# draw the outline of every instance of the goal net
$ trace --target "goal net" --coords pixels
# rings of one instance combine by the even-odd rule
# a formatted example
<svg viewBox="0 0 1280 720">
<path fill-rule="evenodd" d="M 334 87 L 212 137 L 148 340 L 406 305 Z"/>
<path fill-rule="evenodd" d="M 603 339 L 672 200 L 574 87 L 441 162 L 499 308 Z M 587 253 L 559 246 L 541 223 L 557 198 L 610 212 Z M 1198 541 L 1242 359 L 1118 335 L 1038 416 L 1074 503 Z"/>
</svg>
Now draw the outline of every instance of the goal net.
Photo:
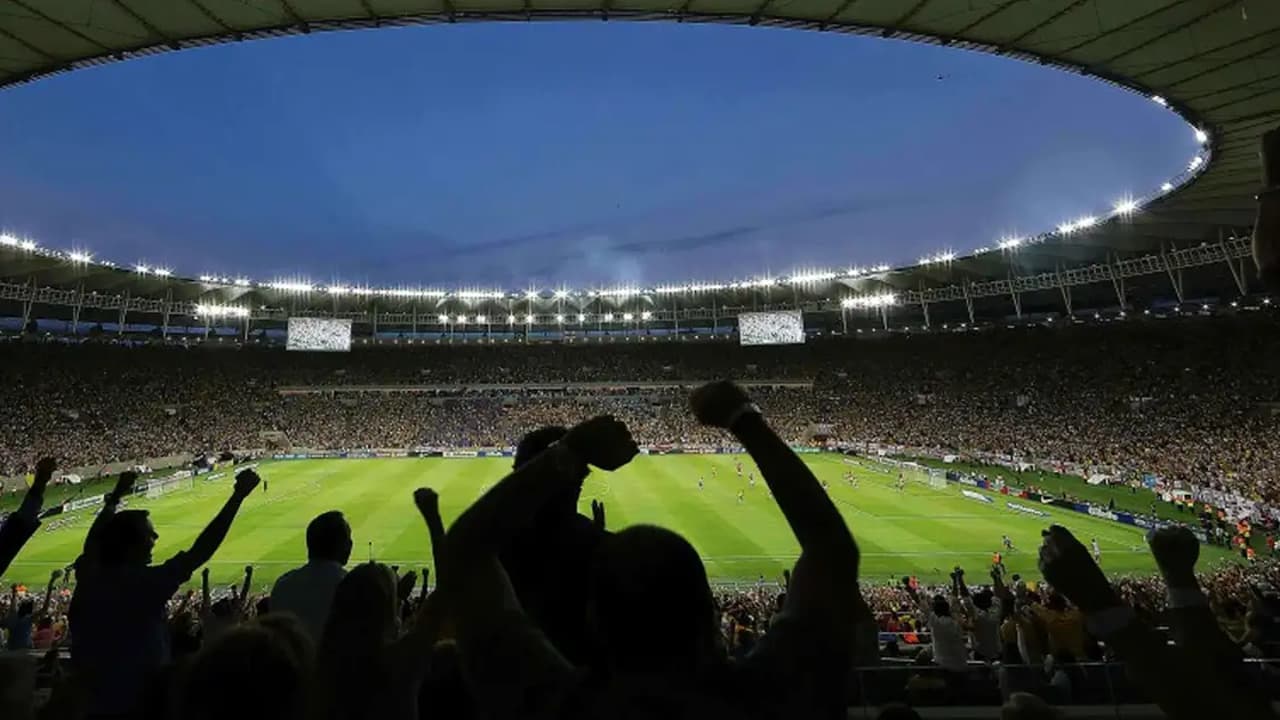
<svg viewBox="0 0 1280 720">
<path fill-rule="evenodd" d="M 865 458 L 866 466 L 892 477 L 895 481 L 899 477 L 908 482 L 926 485 L 937 490 L 944 490 L 948 486 L 944 471 L 909 461 L 902 461 L 889 458 Z"/>
</svg>

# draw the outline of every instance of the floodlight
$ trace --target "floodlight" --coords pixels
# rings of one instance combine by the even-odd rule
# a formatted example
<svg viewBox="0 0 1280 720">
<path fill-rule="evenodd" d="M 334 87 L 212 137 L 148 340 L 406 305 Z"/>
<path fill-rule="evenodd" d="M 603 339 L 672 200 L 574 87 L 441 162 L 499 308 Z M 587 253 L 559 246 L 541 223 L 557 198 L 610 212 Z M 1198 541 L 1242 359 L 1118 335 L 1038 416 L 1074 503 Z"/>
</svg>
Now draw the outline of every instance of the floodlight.
<svg viewBox="0 0 1280 720">
<path fill-rule="evenodd" d="M 623 316 L 623 320 L 628 322 L 633 320 L 635 316 L 631 313 L 625 313 Z"/>
<path fill-rule="evenodd" d="M 445 315 L 446 314 L 438 315 L 438 322 L 441 324 L 447 324 L 449 320 L 449 316 Z"/>
<path fill-rule="evenodd" d="M 68 258 L 71 262 L 80 263 L 89 263 L 93 257 L 88 252 L 73 251 L 68 254 Z"/>
<path fill-rule="evenodd" d="M 1207 143 L 1209 139 L 1208 133 L 1202 129 L 1196 128 L 1194 132 L 1196 141 L 1202 145 Z"/>
<path fill-rule="evenodd" d="M 613 314 L 611 313 L 608 313 L 604 314 L 603 319 L 606 322 L 612 322 L 614 318 Z"/>
<path fill-rule="evenodd" d="M 508 322 L 513 324 L 516 320 L 516 316 L 514 314 L 510 314 L 509 316 L 508 314 Z"/>
<path fill-rule="evenodd" d="M 487 316 L 483 315 L 476 315 L 476 322 L 479 324 L 487 324 Z"/>
<path fill-rule="evenodd" d="M 641 315 L 641 320 L 650 320 L 652 317 L 652 312 L 648 311 L 644 311 Z"/>
<path fill-rule="evenodd" d="M 1164 97 L 1160 95 L 1153 95 L 1151 98 L 1152 101 L 1159 105 L 1167 107 L 1168 103 Z"/>
<path fill-rule="evenodd" d="M 134 270 L 140 274 L 147 274 L 150 272 L 150 268 L 142 264 L 138 264 L 134 266 Z"/>
<path fill-rule="evenodd" d="M 579 313 L 577 317 L 578 321 L 583 323 L 586 319 L 586 315 L 581 313 Z"/>
<path fill-rule="evenodd" d="M 555 317 L 557 323 L 563 323 L 564 321 L 564 316 L 558 313 Z"/>
<path fill-rule="evenodd" d="M 1169 182 L 1164 182 L 1161 186 L 1161 190 L 1166 193 L 1172 191 L 1174 188 L 1173 184 Z"/>
</svg>

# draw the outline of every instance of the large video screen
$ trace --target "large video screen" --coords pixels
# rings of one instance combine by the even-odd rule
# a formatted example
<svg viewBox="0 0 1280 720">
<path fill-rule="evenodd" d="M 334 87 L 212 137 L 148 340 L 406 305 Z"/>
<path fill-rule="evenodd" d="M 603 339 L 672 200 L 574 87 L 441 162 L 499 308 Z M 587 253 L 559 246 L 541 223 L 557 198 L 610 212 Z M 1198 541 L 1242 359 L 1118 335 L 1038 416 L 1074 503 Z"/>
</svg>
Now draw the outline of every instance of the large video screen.
<svg viewBox="0 0 1280 720">
<path fill-rule="evenodd" d="M 351 319 L 303 318 L 289 318 L 287 328 L 287 350 L 296 351 L 345 352 L 351 349 Z"/>
<path fill-rule="evenodd" d="M 740 344 L 744 346 L 751 345 L 768 345 L 803 344 L 805 340 L 803 319 L 801 311 L 779 311 L 775 312 L 753 312 L 743 313 L 738 316 Z"/>
</svg>

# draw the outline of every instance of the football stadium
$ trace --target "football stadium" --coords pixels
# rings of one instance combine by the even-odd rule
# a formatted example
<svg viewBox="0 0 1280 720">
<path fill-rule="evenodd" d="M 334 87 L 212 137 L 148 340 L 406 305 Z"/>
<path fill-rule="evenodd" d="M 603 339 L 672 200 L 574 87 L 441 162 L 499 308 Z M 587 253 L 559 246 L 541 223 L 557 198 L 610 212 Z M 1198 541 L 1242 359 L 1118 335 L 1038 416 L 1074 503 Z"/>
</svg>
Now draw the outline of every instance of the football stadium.
<svg viewBox="0 0 1280 720">
<path fill-rule="evenodd" d="M 540 20 L 725 24 L 902 41 L 1006 58 L 1106 84 L 1187 126 L 1179 172 L 1028 233 L 989 237 L 887 264 L 811 267 L 666 282 L 503 287 L 478 273 L 446 283 L 329 279 L 255 269 L 251 258 L 231 274 L 95 253 L 92 240 L 0 231 L 0 616 L 0 717 L 346 718 L 707 716 L 919 718 L 1274 717 L 1280 705 L 1280 35 L 1280 5 L 1252 0 L 767 0 L 763 2 L 303 0 L 0 0 L 0 106 L 16 89 L 190 49 L 328 33 Z M 0 187 L 0 219 L 20 216 L 23 203 Z"/>
</svg>

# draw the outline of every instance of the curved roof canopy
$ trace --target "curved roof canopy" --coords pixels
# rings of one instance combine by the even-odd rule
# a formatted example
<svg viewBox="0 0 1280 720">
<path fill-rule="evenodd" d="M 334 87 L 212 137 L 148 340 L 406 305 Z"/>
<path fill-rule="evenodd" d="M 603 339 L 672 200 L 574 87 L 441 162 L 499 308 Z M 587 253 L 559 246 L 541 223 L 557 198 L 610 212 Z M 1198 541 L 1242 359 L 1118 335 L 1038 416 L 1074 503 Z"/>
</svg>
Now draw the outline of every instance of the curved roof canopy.
<svg viewBox="0 0 1280 720">
<path fill-rule="evenodd" d="M 1019 250 L 1020 275 L 1159 252 L 1169 244 L 1183 247 L 1245 234 L 1252 223 L 1260 172 L 1257 147 L 1261 133 L 1280 122 L 1280 3 L 1275 0 L 57 0 L 0 0 L 0 88 L 79 68 L 190 47 L 318 31 L 491 20 L 620 19 L 747 24 L 877 36 L 993 53 L 1094 76 L 1144 94 L 1176 111 L 1207 134 L 1206 151 L 1194 167 L 1132 216 L 1052 235 Z M 987 252 L 896 271 L 883 281 L 897 287 L 935 286 L 1009 276 L 1006 253 Z"/>
</svg>

